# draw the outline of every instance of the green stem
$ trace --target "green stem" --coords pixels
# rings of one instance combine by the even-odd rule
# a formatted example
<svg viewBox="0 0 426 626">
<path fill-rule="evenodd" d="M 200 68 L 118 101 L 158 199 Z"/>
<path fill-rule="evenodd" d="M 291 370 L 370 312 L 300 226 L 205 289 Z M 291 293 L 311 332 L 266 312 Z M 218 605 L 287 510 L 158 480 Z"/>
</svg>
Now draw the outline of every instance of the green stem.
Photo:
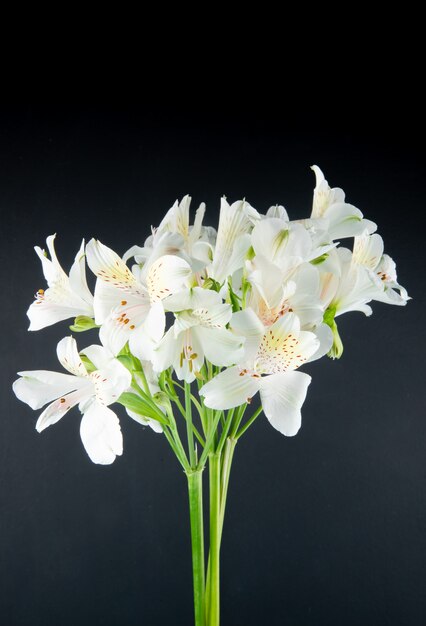
<svg viewBox="0 0 426 626">
<path fill-rule="evenodd" d="M 220 512 L 221 506 L 220 497 L 221 493 L 220 474 L 221 459 L 220 455 L 213 453 L 209 455 L 209 476 L 210 498 L 210 543 L 209 568 L 208 608 L 207 626 L 219 626 L 220 622 L 220 541 L 221 537 L 220 528 Z"/>
<path fill-rule="evenodd" d="M 262 407 L 261 405 L 254 413 L 240 429 L 234 438 L 238 440 L 248 429 L 257 418 L 262 411 Z"/>
<path fill-rule="evenodd" d="M 187 472 L 189 500 L 192 553 L 193 576 L 194 598 L 195 626 L 205 626 L 205 608 L 204 604 L 205 592 L 204 540 L 203 518 L 202 481 L 202 470 L 193 471 Z"/>
<path fill-rule="evenodd" d="M 189 383 L 185 382 L 185 411 L 186 415 L 187 437 L 188 442 L 189 456 L 191 467 L 195 468 L 196 462 L 196 456 L 195 452 L 193 434 L 192 415 L 191 392 L 191 387 Z"/>
<path fill-rule="evenodd" d="M 220 537 L 221 540 L 222 535 L 225 512 L 228 489 L 232 462 L 236 444 L 237 444 L 237 440 L 233 438 L 227 438 L 223 455 L 221 477 L 220 520 L 219 519 Z"/>
<path fill-rule="evenodd" d="M 208 455 L 211 451 L 212 445 L 214 443 L 214 439 L 217 431 L 217 427 L 221 417 L 221 412 L 217 411 L 213 422 L 210 427 L 210 431 L 207 436 L 205 446 L 199 461 L 198 466 L 201 470 L 203 467 Z"/>
</svg>

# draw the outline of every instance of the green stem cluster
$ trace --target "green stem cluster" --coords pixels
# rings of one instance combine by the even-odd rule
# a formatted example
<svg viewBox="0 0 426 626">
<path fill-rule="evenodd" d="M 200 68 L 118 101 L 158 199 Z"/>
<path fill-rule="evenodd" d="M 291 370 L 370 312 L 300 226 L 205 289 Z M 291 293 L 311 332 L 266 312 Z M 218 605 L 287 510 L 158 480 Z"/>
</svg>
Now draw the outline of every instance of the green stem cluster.
<svg viewBox="0 0 426 626">
<path fill-rule="evenodd" d="M 171 369 L 160 376 L 160 392 L 153 394 L 140 362 L 132 356 L 126 354 L 119 357 L 132 373 L 132 392 L 121 395 L 119 402 L 141 416 L 141 420 L 154 419 L 161 423 L 165 437 L 186 474 L 188 487 L 192 556 L 195 626 L 220 626 L 220 551 L 231 467 L 236 444 L 261 412 L 260 407 L 243 423 L 248 404 L 226 411 L 210 409 L 203 404 L 202 398 L 195 397 L 190 383 L 181 384 L 173 380 Z M 203 502 L 203 472 L 208 467 L 209 506 L 208 525 L 209 548 L 206 568 L 205 525 Z M 199 387 L 218 373 L 217 368 L 208 362 L 200 374 Z M 186 449 L 181 437 L 182 425 L 186 431 Z M 178 424 L 173 410 L 184 419 Z M 178 396 L 177 388 L 183 392 L 183 400 Z"/>
</svg>

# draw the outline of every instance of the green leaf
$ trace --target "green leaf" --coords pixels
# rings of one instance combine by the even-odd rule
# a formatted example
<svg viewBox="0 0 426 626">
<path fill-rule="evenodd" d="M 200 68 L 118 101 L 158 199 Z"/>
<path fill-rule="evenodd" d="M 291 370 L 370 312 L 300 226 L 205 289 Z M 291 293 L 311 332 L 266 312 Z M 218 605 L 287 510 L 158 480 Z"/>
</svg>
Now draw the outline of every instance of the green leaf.
<svg viewBox="0 0 426 626">
<path fill-rule="evenodd" d="M 86 316 L 77 316 L 74 321 L 73 325 L 69 326 L 70 330 L 74 332 L 84 332 L 91 329 L 95 328 L 99 328 L 100 326 L 96 324 L 94 320 L 90 317 Z"/>
<path fill-rule="evenodd" d="M 154 411 L 154 409 L 141 398 L 137 395 L 129 392 L 125 392 L 118 398 L 117 402 L 134 412 L 143 417 L 147 417 L 158 421 L 166 424 L 168 423 L 165 417 L 163 421 L 159 419 L 158 413 Z"/>
<path fill-rule="evenodd" d="M 230 301 L 230 303 L 232 307 L 233 312 L 237 312 L 241 310 L 240 300 L 238 296 L 235 293 L 232 288 L 232 284 L 231 279 L 228 279 L 228 289 Z"/>
</svg>

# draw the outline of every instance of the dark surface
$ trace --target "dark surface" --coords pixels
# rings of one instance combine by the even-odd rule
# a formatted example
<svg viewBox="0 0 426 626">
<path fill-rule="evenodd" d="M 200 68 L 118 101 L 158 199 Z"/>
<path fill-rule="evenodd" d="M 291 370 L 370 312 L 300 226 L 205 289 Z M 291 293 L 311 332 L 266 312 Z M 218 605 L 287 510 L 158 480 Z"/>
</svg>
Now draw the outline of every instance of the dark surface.
<svg viewBox="0 0 426 626">
<path fill-rule="evenodd" d="M 45 284 L 32 246 L 44 246 L 46 236 L 57 231 L 57 252 L 67 270 L 83 237 L 95 236 L 122 254 L 131 244 L 143 242 L 151 224 L 157 224 L 176 198 L 191 192 L 194 204 L 207 201 L 209 223 L 214 224 L 221 194 L 233 201 L 244 196 L 260 211 L 279 201 L 295 219 L 309 214 L 314 180 L 308 165 L 320 164 L 331 184 L 345 188 L 348 199 L 378 224 L 388 252 L 397 262 L 400 280 L 414 299 L 405 309 L 376 304 L 371 319 L 355 312 L 339 319 L 345 351 L 341 361 L 322 360 L 308 367 L 313 379 L 303 413 L 303 427 L 296 438 L 286 440 L 261 418 L 237 447 L 223 545 L 223 626 L 343 626 L 423 626 L 426 622 L 425 576 L 426 520 L 424 329 L 424 130 L 412 111 L 402 117 L 395 106 L 390 127 L 383 121 L 380 108 L 367 105 L 363 116 L 318 117 L 280 113 L 215 115 L 198 113 L 195 117 L 137 111 L 42 112 L 29 108 L 18 113 L 4 111 L 0 119 L 0 182 L 2 302 L 0 477 L 0 622 L 6 626 L 155 626 L 192 623 L 190 551 L 185 478 L 164 439 L 121 414 L 126 453 L 110 467 L 95 466 L 89 460 L 80 442 L 77 410 L 39 436 L 33 428 L 37 414 L 14 398 L 10 387 L 18 369 L 58 369 L 54 346 L 69 331 L 66 323 L 28 335 L 26 311 L 34 292 Z M 79 335 L 81 347 L 94 340 L 95 336 Z"/>
</svg>

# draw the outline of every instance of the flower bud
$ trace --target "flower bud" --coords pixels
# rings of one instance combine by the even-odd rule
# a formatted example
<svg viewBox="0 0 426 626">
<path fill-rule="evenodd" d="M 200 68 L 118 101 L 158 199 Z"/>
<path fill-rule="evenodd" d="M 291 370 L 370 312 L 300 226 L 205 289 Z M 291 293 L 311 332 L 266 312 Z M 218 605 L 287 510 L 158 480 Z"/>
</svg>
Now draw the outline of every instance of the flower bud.
<svg viewBox="0 0 426 626">
<path fill-rule="evenodd" d="M 92 318 L 87 316 L 82 315 L 75 317 L 74 324 L 69 327 L 71 331 L 76 332 L 84 332 L 93 328 L 99 328 L 99 327 Z"/>
</svg>

